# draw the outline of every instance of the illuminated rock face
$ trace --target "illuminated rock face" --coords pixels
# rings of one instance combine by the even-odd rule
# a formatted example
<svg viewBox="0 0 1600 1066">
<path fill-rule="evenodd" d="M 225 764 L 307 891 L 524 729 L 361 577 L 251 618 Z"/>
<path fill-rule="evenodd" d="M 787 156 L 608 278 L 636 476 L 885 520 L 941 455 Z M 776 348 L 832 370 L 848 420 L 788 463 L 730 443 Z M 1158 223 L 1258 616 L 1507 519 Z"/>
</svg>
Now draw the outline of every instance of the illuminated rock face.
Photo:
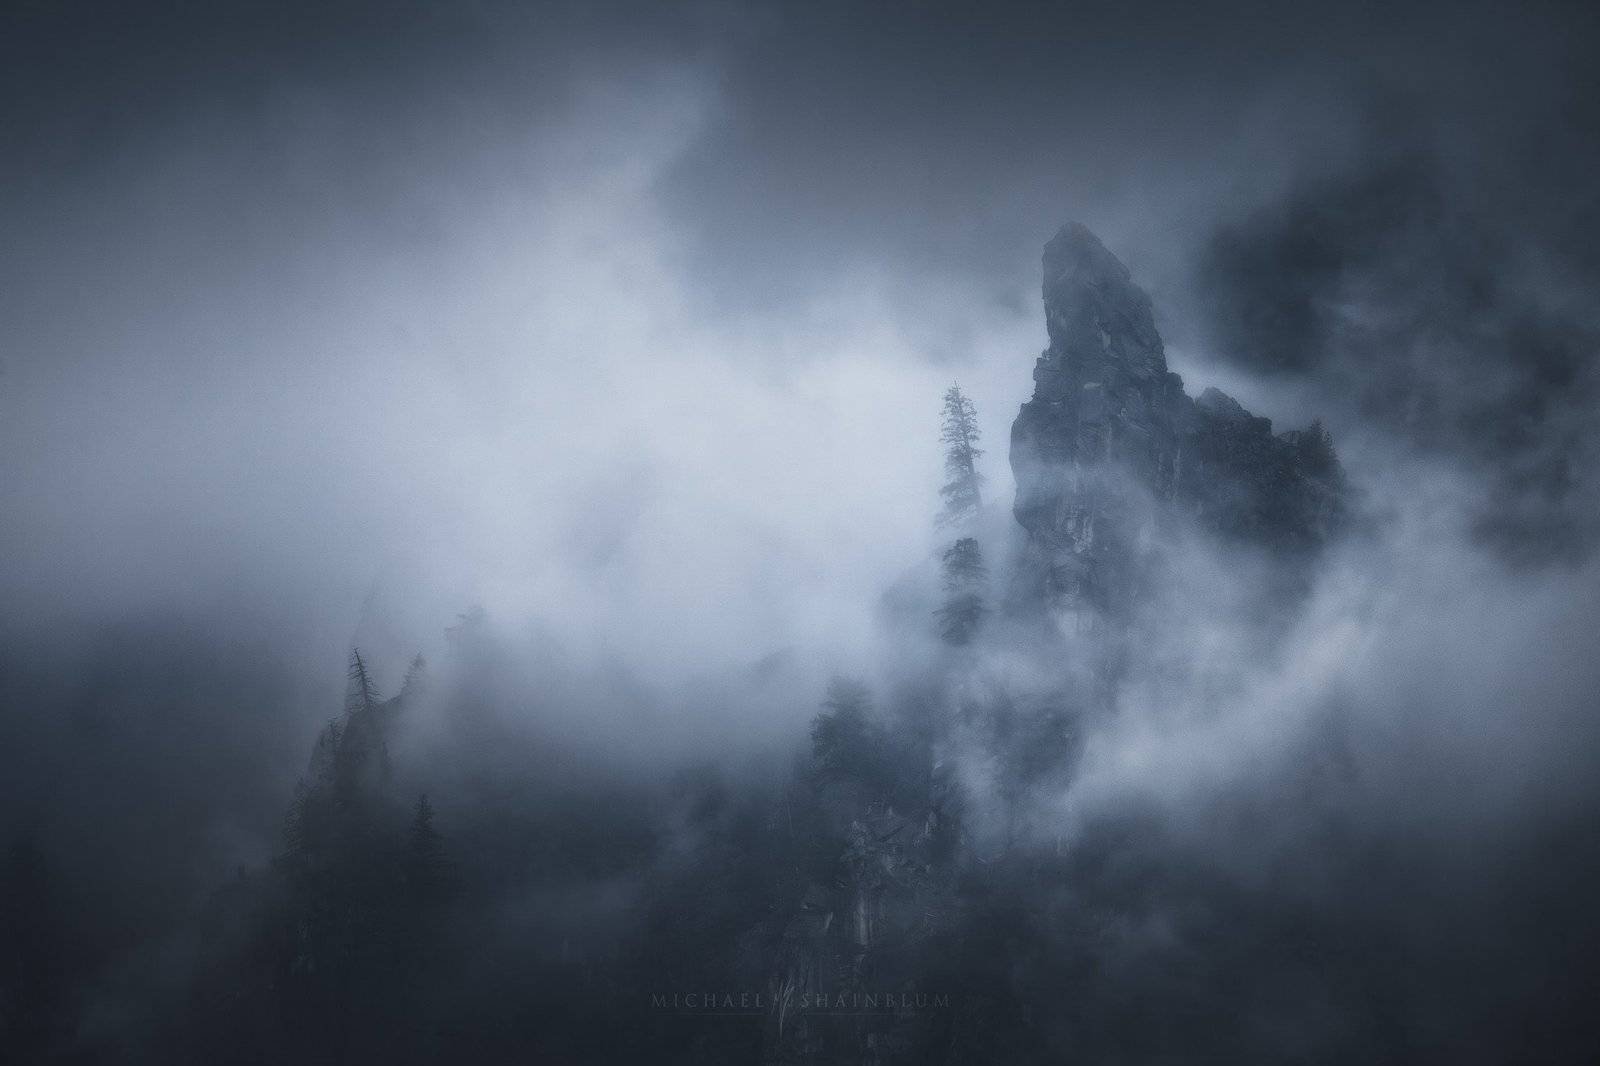
<svg viewBox="0 0 1600 1066">
<path fill-rule="evenodd" d="M 1231 398 L 1213 388 L 1189 398 L 1179 376 L 1169 371 L 1148 295 L 1133 283 L 1129 270 L 1080 224 L 1065 226 L 1045 247 L 1043 289 L 1049 344 L 1034 369 L 1035 391 L 1013 424 L 1010 457 L 1017 484 L 1015 515 L 1028 537 L 1014 593 L 1021 604 L 1067 605 L 1113 615 L 1126 611 L 1138 587 L 1141 558 L 1158 533 L 1186 514 L 1209 532 L 1281 553 L 1302 554 L 1322 545 L 1339 521 L 1342 477 L 1329 440 L 1319 428 L 1273 435 L 1269 419 L 1253 417 Z"/>
</svg>

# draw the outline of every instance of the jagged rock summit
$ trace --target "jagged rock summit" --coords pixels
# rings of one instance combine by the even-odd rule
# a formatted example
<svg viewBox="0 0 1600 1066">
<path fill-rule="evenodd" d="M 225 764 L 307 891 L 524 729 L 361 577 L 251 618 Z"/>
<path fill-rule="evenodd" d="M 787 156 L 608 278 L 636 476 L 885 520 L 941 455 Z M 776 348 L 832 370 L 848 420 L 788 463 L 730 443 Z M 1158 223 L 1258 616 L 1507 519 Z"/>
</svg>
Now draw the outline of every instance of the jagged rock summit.
<svg viewBox="0 0 1600 1066">
<path fill-rule="evenodd" d="M 1178 375 L 1169 371 L 1148 295 L 1133 282 L 1130 272 L 1086 227 L 1075 223 L 1064 226 L 1044 248 L 1043 293 L 1049 344 L 1034 367 L 1035 392 L 1013 423 L 1010 458 L 1017 485 L 1015 516 L 1028 535 L 1014 595 L 1026 602 L 1085 607 L 1116 615 L 1130 606 L 1142 555 L 1158 532 L 1188 518 L 1214 534 L 1290 555 L 1314 551 L 1328 539 L 1341 513 L 1342 476 L 1330 439 L 1319 426 L 1274 435 L 1268 419 L 1253 416 L 1232 398 L 1212 388 L 1191 399 Z"/>
</svg>

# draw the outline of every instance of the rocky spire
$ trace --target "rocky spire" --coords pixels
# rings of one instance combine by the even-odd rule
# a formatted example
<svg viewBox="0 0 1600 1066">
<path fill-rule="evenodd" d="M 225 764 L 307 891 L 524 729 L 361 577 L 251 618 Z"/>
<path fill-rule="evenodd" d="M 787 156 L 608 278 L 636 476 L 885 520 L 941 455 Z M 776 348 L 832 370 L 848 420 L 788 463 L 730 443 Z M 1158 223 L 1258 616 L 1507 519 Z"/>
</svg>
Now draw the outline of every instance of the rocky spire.
<svg viewBox="0 0 1600 1066">
<path fill-rule="evenodd" d="M 1148 295 L 1133 283 L 1130 272 L 1087 228 L 1069 223 L 1046 245 L 1043 260 L 1043 293 L 1049 344 L 1034 369 L 1035 391 L 1013 423 L 1010 458 L 1017 485 L 1015 516 L 1029 536 L 1014 596 L 1024 603 L 1068 604 L 1114 615 L 1128 609 L 1136 586 L 1141 554 L 1154 533 L 1186 513 L 1214 533 L 1250 540 L 1279 551 L 1315 548 L 1326 538 L 1337 516 L 1341 477 L 1330 444 L 1319 429 L 1273 436 L 1269 420 L 1254 417 L 1228 396 L 1208 389 L 1197 402 L 1185 394 L 1180 376 L 1169 372 Z"/>
</svg>

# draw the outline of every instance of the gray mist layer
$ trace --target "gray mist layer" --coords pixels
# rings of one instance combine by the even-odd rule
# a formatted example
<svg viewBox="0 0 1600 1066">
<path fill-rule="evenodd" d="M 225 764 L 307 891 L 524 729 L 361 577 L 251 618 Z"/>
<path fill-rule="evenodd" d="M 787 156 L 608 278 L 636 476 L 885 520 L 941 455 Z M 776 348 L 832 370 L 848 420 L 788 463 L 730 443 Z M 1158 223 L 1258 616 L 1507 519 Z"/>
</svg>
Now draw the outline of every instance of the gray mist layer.
<svg viewBox="0 0 1600 1066">
<path fill-rule="evenodd" d="M 93 895 L 119 892 L 109 986 L 165 951 L 125 931 L 175 926 L 223 872 L 271 855 L 283 806 L 321 724 L 339 708 L 348 647 L 360 643 L 391 690 L 414 652 L 453 671 L 449 627 L 480 605 L 499 657 L 482 701 L 498 724 L 449 747 L 463 777 L 516 778 L 526 749 L 548 783 L 668 773 L 687 762 L 758 761 L 799 742 L 831 673 L 878 679 L 927 651 L 881 625 L 884 591 L 931 569 L 940 468 L 937 407 L 952 378 L 975 400 L 985 432 L 989 543 L 1015 546 L 1005 442 L 1047 334 L 1038 288 L 1040 247 L 1066 218 L 1084 221 L 1149 292 L 1169 363 L 1195 393 L 1215 384 L 1284 430 L 1321 419 L 1332 433 L 1364 519 L 1359 533 L 1320 559 L 1291 618 L 1261 639 L 1251 562 L 1201 544 L 1165 592 L 1165 618 L 1069 789 L 1039 796 L 1032 824 L 1056 840 L 1145 816 L 1163 827 L 1154 866 L 1202 855 L 1207 872 L 1271 898 L 1324 900 L 1346 925 L 1432 953 L 1511 908 L 1528 926 L 1476 940 L 1512 990 L 1528 989 L 1595 924 L 1564 887 L 1592 874 L 1599 592 L 1595 350 L 1600 339 L 1594 14 L 1575 4 L 1332 5 L 1291 15 L 1281 4 L 929 6 L 915 15 L 880 5 L 123 4 L 14 5 L 0 19 L 0 741 L 0 826 L 83 843 L 60 860 Z M 1418 992 L 1441 1030 L 1459 1006 Z M 1158 905 L 1134 938 L 1165 935 Z"/>
</svg>

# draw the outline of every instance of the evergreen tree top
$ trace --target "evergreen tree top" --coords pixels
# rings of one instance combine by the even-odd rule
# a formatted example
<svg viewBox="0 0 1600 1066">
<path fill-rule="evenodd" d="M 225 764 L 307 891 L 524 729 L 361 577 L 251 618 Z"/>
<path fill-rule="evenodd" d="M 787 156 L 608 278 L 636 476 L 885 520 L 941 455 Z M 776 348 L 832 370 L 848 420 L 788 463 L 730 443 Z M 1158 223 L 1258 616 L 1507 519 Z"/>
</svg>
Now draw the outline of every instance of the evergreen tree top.
<svg viewBox="0 0 1600 1066">
<path fill-rule="evenodd" d="M 381 698 L 359 649 L 352 648 L 348 671 L 349 685 L 346 702 L 346 713 L 353 714 L 360 711 L 369 711 L 381 703 Z"/>
<path fill-rule="evenodd" d="M 943 524 L 958 524 L 971 519 L 981 508 L 981 486 L 983 479 L 976 469 L 976 459 L 984 453 L 975 444 L 981 437 L 974 403 L 961 392 L 959 385 L 954 384 L 945 392 L 941 439 L 946 446 L 945 467 L 948 480 L 940 491 L 946 502 L 940 519 Z"/>
</svg>

